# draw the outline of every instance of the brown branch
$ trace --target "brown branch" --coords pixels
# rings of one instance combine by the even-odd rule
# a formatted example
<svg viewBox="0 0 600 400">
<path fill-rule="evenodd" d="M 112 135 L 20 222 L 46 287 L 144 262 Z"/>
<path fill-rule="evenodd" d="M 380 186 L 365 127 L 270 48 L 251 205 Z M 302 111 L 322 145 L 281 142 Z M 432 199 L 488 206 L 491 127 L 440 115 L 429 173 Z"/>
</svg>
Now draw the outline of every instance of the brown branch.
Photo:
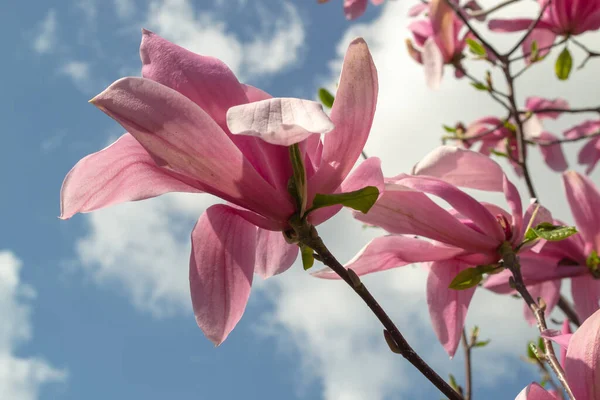
<svg viewBox="0 0 600 400">
<path fill-rule="evenodd" d="M 537 25 L 542 18 L 545 11 L 550 4 L 552 0 L 547 0 L 545 4 L 542 8 L 538 16 L 535 21 L 531 24 L 523 36 L 513 47 L 513 48 L 506 53 L 506 59 L 516 51 L 530 35 Z"/>
<path fill-rule="evenodd" d="M 463 327 L 462 338 L 462 344 L 464 349 L 465 365 L 465 391 L 464 400 L 471 400 L 472 396 L 472 377 L 471 356 L 471 352 L 473 343 L 469 343 L 466 335 L 466 331 Z"/>
<path fill-rule="evenodd" d="M 579 327 L 581 324 L 580 322 L 577 314 L 572 307 L 572 305 L 561 295 L 557 304 L 557 305 L 563 312 L 572 323 Z"/>
<path fill-rule="evenodd" d="M 526 114 L 531 113 L 535 114 L 556 113 L 576 114 L 583 113 L 600 113 L 600 105 L 595 107 L 573 108 L 556 108 L 548 107 L 535 110 L 523 110 L 519 111 L 519 114 Z"/>
<path fill-rule="evenodd" d="M 470 12 L 468 13 L 469 17 L 476 18 L 484 17 L 509 5 L 517 2 L 521 0 L 506 0 L 486 10 L 482 10 L 474 12 Z"/>
<path fill-rule="evenodd" d="M 319 256 L 323 263 L 336 273 L 358 294 L 379 320 L 385 328 L 384 334 L 391 349 L 395 352 L 399 353 L 416 368 L 441 392 L 451 400 L 463 400 L 462 396 L 458 393 L 427 364 L 415 351 L 409 344 L 396 326 L 359 278 L 352 270 L 344 268 L 325 245 L 314 227 L 303 220 L 293 218 L 290 222 L 297 236 L 298 242 L 313 249 Z"/>
</svg>

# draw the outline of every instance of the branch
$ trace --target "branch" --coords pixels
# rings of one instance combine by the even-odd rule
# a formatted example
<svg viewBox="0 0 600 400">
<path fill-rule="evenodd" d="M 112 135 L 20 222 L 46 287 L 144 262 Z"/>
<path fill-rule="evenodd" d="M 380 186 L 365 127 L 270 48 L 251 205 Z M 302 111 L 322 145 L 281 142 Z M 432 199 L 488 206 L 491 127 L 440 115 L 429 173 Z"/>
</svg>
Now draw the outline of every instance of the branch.
<svg viewBox="0 0 600 400">
<path fill-rule="evenodd" d="M 559 139 L 543 142 L 533 142 L 536 144 L 540 146 L 548 146 L 558 144 L 575 142 L 600 136 L 600 131 L 594 133 L 589 135 L 572 138 Z"/>
<path fill-rule="evenodd" d="M 579 327 L 581 324 L 580 322 L 577 314 L 572 307 L 572 305 L 561 295 L 557 304 L 558 306 L 572 323 Z"/>
<path fill-rule="evenodd" d="M 596 57 L 600 57 L 600 53 L 595 52 L 590 50 L 584 45 L 582 43 L 571 37 L 570 40 L 576 45 L 582 49 L 583 51 L 587 53 L 586 57 L 582 63 L 578 66 L 578 69 L 582 69 L 590 59 Z"/>
<path fill-rule="evenodd" d="M 462 344 L 464 349 L 465 357 L 465 393 L 464 400 L 471 400 L 472 396 L 472 378 L 471 355 L 471 351 L 473 343 L 468 342 L 466 334 L 466 331 L 463 327 L 462 338 Z"/>
<path fill-rule="evenodd" d="M 548 0 L 542 8 L 538 16 L 534 22 L 530 25 L 528 29 L 520 40 L 515 44 L 513 48 L 506 53 L 506 58 L 510 57 L 523 43 L 529 36 L 542 18 L 545 11 L 550 4 L 552 0 Z"/>
<path fill-rule="evenodd" d="M 600 106 L 595 107 L 575 108 L 543 108 L 535 110 L 525 110 L 519 111 L 519 114 L 526 114 L 531 113 L 535 114 L 554 113 L 579 114 L 577 113 L 600 113 Z"/>
<path fill-rule="evenodd" d="M 478 18 L 485 17 L 492 13 L 501 9 L 513 3 L 520 1 L 521 0 L 505 0 L 487 10 L 482 10 L 468 13 L 469 16 L 473 18 Z"/>
<path fill-rule="evenodd" d="M 392 351 L 399 353 L 424 375 L 436 388 L 451 400 L 463 400 L 462 396 L 458 393 L 427 364 L 414 350 L 409 344 L 396 326 L 359 278 L 352 270 L 344 268 L 330 252 L 319 236 L 315 228 L 306 221 L 293 218 L 289 221 L 297 235 L 298 242 L 313 249 L 323 263 L 339 275 L 361 298 L 379 320 L 385 328 L 384 335 Z"/>
</svg>

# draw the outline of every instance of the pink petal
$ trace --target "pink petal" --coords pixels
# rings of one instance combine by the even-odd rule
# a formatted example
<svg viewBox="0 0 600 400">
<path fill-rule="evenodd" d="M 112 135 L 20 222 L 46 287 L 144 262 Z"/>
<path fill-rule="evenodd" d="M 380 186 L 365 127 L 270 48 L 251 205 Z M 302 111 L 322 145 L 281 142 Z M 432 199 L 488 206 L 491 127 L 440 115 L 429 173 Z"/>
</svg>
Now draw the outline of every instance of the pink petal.
<svg viewBox="0 0 600 400">
<path fill-rule="evenodd" d="M 384 181 L 383 174 L 381 170 L 381 162 L 379 158 L 375 157 L 370 157 L 360 164 L 342 183 L 340 187 L 340 192 L 350 192 L 358 190 L 368 186 L 373 186 L 377 187 L 381 196 L 384 190 Z M 314 225 L 318 225 L 332 217 L 341 210 L 342 206 L 332 206 L 313 211 L 309 216 L 309 221 Z M 312 206 L 312 199 L 310 203 Z"/>
<path fill-rule="evenodd" d="M 352 20 L 357 18 L 364 14 L 367 6 L 367 0 L 344 0 L 344 11 L 345 15 L 348 20 Z"/>
<path fill-rule="evenodd" d="M 287 146 L 303 141 L 312 134 L 323 134 L 329 132 L 334 128 L 333 124 L 323 109 L 321 104 L 313 101 L 290 98 L 274 98 L 241 105 L 230 108 L 227 114 L 227 125 L 232 134 L 255 136 L 271 144 Z"/>
<path fill-rule="evenodd" d="M 443 75 L 444 57 L 433 38 L 428 38 L 423 47 L 422 60 L 424 68 L 426 83 L 429 89 L 435 90 L 439 89 Z"/>
<path fill-rule="evenodd" d="M 545 162 L 553 171 L 561 172 L 567 169 L 568 165 L 562 150 L 562 146 L 559 143 L 547 146 L 548 145 L 540 145 L 539 147 Z M 537 139 L 537 141 L 542 142 L 548 142 L 556 140 L 558 138 L 556 136 L 547 132 L 542 132 Z"/>
<path fill-rule="evenodd" d="M 516 400 L 556 400 L 560 398 L 551 394 L 538 384 L 536 383 L 531 383 L 530 385 L 523 389 L 515 399 Z"/>
<path fill-rule="evenodd" d="M 351 170 L 360 155 L 369 135 L 376 107 L 378 89 L 377 72 L 365 40 L 359 38 L 351 42 L 345 57 L 340 82 L 331 113 L 331 118 L 336 128 L 325 136 L 322 159 L 318 170 L 310 180 L 309 186 L 316 190 L 312 193 L 331 193 L 336 190 Z"/>
<path fill-rule="evenodd" d="M 170 192 L 201 192 L 200 185 L 191 179 L 168 170 L 157 166 L 150 155 L 146 151 L 130 134 L 126 133 L 115 142 L 101 151 L 87 156 L 78 162 L 65 177 L 61 190 L 61 219 L 68 219 L 78 212 L 88 212 L 123 202 L 141 200 L 157 196 Z"/>
<path fill-rule="evenodd" d="M 566 357 L 565 368 L 566 377 L 572 389 L 574 395 L 577 400 L 595 400 L 600 399 L 600 311 L 597 311 L 585 321 L 573 335 L 569 344 Z"/>
<path fill-rule="evenodd" d="M 453 260 L 432 263 L 427 282 L 427 298 L 428 306 L 434 330 L 440 342 L 451 357 L 453 357 L 459 344 L 469 304 L 477 287 L 463 290 L 458 290 L 450 289 L 449 285 L 459 272 L 468 267 L 472 266 Z"/>
<path fill-rule="evenodd" d="M 552 108 L 569 109 L 569 105 L 567 101 L 563 99 L 559 98 L 551 100 L 538 97 L 530 97 L 526 99 L 526 109 L 531 111 L 535 111 L 543 109 Z M 550 113 L 543 113 L 537 114 L 538 118 L 541 119 L 546 118 L 557 119 L 561 113 L 557 112 L 552 112 Z"/>
<path fill-rule="evenodd" d="M 541 337 L 551 340 L 557 344 L 562 348 L 567 349 L 569 345 L 572 335 L 571 333 L 565 334 L 559 330 L 551 329 L 547 329 L 541 332 Z"/>
<path fill-rule="evenodd" d="M 167 86 L 179 92 L 197 104 L 223 128 L 225 128 L 225 116 L 227 111 L 230 107 L 249 102 L 244 89 L 230 69 L 222 62 L 216 58 L 198 55 L 168 41 L 150 31 L 142 29 L 142 42 L 140 48 L 140 55 L 143 63 L 142 76 Z"/>
<path fill-rule="evenodd" d="M 569 335 L 572 334 L 570 323 L 569 319 L 565 319 L 562 326 L 561 330 L 561 334 L 565 335 Z M 563 370 L 566 362 L 566 355 L 568 347 L 568 342 L 567 345 L 563 346 L 560 347 L 560 355 L 561 365 L 563 366 Z"/>
<path fill-rule="evenodd" d="M 456 49 L 455 48 L 456 34 L 455 29 L 455 17 L 454 12 L 451 7 L 447 4 L 446 0 L 431 0 L 429 15 L 433 31 L 433 39 L 442 55 L 442 59 L 446 62 L 450 61 L 451 57 L 455 54 Z"/>
<path fill-rule="evenodd" d="M 513 231 L 513 239 L 517 239 L 517 234 L 525 229 L 523 225 L 523 212 L 521 199 L 518 191 L 514 185 L 510 182 L 505 175 L 503 184 L 505 197 L 506 201 L 509 206 L 511 213 L 513 217 L 512 221 Z"/>
<path fill-rule="evenodd" d="M 259 228 L 257 234 L 255 272 L 265 279 L 283 272 L 290 268 L 296 259 L 298 254 L 298 246 L 287 243 L 284 238 L 282 232 L 276 231 L 270 231 Z"/>
<path fill-rule="evenodd" d="M 361 213 L 354 213 L 354 217 L 359 220 L 383 228 L 392 233 L 418 235 L 471 251 L 487 253 L 496 249 L 498 245 L 497 241 L 474 230 L 467 226 L 436 204 L 423 193 L 409 190 L 398 185 L 388 184 L 385 191 L 379 198 L 377 202 L 366 215 Z"/>
<path fill-rule="evenodd" d="M 409 8 L 408 17 L 415 17 L 428 10 L 429 6 L 428 4 L 424 3 L 419 3 Z"/>
<path fill-rule="evenodd" d="M 592 181 L 574 171 L 568 171 L 563 174 L 563 180 L 568 201 L 579 232 L 588 246 L 596 249 L 600 249 L 600 211 L 600 194 Z"/>
<path fill-rule="evenodd" d="M 243 89 L 247 97 L 248 101 L 249 102 L 253 102 L 265 100 L 272 98 L 273 97 L 269 94 L 253 86 L 246 84 L 242 84 Z"/>
<path fill-rule="evenodd" d="M 585 172 L 588 176 L 591 173 L 600 159 L 600 138 L 595 138 L 588 141 L 581 149 L 578 155 L 578 163 L 582 165 L 588 165 Z"/>
<path fill-rule="evenodd" d="M 191 101 L 177 92 L 153 81 L 141 78 L 125 78 L 115 82 L 107 89 L 92 100 L 93 104 L 124 126 L 161 165 L 198 180 L 206 187 L 206 191 L 263 215 L 279 220 L 286 219 L 293 211 L 293 207 L 287 195 L 277 191 L 262 178 L 239 150 L 215 122 L 200 108 Z"/>
<path fill-rule="evenodd" d="M 514 32 L 523 30 L 527 30 L 534 21 L 531 19 L 520 19 L 515 19 L 506 20 L 498 19 L 494 19 L 490 20 L 488 24 L 488 28 L 493 31 L 500 32 Z"/>
<path fill-rule="evenodd" d="M 430 20 L 417 20 L 412 22 L 408 26 L 408 28 L 412 33 L 416 43 L 421 48 L 429 38 L 433 36 L 433 31 Z"/>
<path fill-rule="evenodd" d="M 382 3 L 386 0 L 371 0 L 371 3 L 374 5 L 379 5 L 384 4 Z"/>
<path fill-rule="evenodd" d="M 578 277 L 571 278 L 571 287 L 575 309 L 581 321 L 585 320 L 599 309 L 600 295 L 600 280 L 594 279 L 590 274 Z"/>
<path fill-rule="evenodd" d="M 534 29 L 530 35 L 525 40 L 522 45 L 522 50 L 524 54 L 530 55 L 532 51 L 533 41 L 537 42 L 538 52 L 538 57 L 544 57 L 550 52 L 552 44 L 556 41 L 556 34 L 550 30 L 541 28 L 543 29 Z M 528 65 L 531 61 L 529 56 L 525 58 L 525 61 Z M 553 108 L 553 106 L 547 106 Z"/>
<path fill-rule="evenodd" d="M 582 123 L 571 128 L 563 133 L 564 136 L 569 139 L 575 139 L 590 135 L 599 131 L 600 131 L 600 120 L 589 120 Z"/>
<path fill-rule="evenodd" d="M 445 260 L 449 259 L 461 253 L 461 249 L 436 245 L 424 240 L 403 236 L 391 235 L 376 238 L 371 241 L 351 260 L 345 264 L 345 268 L 350 268 L 358 275 L 363 275 L 386 270 L 411 264 L 418 262 L 425 262 Z M 328 268 L 315 272 L 313 275 L 320 278 L 331 279 L 340 279 L 338 275 Z"/>
<path fill-rule="evenodd" d="M 190 287 L 194 312 L 197 323 L 207 338 L 217 345 L 223 342 L 242 317 L 250 294 L 255 260 L 256 242 L 256 228 L 237 215 L 236 210 L 225 205 L 215 205 L 208 208 L 201 216 L 192 232 L 192 250 L 190 262 Z"/>
<path fill-rule="evenodd" d="M 447 182 L 460 187 L 499 192 L 503 191 L 504 174 L 500 166 L 488 157 L 476 152 L 452 146 L 440 146 L 427 155 L 413 167 L 412 174 L 416 175 L 437 177 Z"/>
<path fill-rule="evenodd" d="M 560 286 L 561 284 L 559 280 L 549 281 L 528 287 L 528 289 L 533 298 L 537 301 L 538 298 L 542 298 L 545 302 L 547 306 L 546 308 L 545 315 L 549 316 L 558 302 L 560 295 Z M 529 323 L 531 325 L 535 325 L 537 321 L 529 307 L 524 303 L 524 314 L 525 318 Z"/>
</svg>

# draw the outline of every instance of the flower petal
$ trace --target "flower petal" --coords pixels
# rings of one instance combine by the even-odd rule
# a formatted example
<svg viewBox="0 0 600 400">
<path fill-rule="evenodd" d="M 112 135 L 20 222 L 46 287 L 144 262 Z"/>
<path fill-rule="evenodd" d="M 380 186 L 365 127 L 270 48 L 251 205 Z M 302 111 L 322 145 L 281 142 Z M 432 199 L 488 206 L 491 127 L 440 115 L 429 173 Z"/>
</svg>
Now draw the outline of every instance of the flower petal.
<svg viewBox="0 0 600 400">
<path fill-rule="evenodd" d="M 453 279 L 464 269 L 472 266 L 453 260 L 434 262 L 431 266 L 427 281 L 427 299 L 429 311 L 434 330 L 439 340 L 449 355 L 453 357 L 459 344 L 469 304 L 477 287 L 463 290 L 458 290 L 450 289 L 449 286 Z"/>
<path fill-rule="evenodd" d="M 324 137 L 323 153 L 319 168 L 310 180 L 309 185 L 315 193 L 333 193 L 352 169 L 366 142 L 371 128 L 376 106 L 378 89 L 377 72 L 367 45 L 363 39 L 357 38 L 349 46 L 345 57 L 339 86 L 331 112 L 331 119 L 336 127 Z"/>
<path fill-rule="evenodd" d="M 499 165 L 488 157 L 477 152 L 453 146 L 439 146 L 427 155 L 413 167 L 411 174 L 437 177 L 456 186 L 481 190 L 501 192 L 503 189 L 504 173 Z"/>
<path fill-rule="evenodd" d="M 202 192 L 200 184 L 186 177 L 157 166 L 149 154 L 130 134 L 126 133 L 111 145 L 100 151 L 85 157 L 77 163 L 65 177 L 61 190 L 61 219 L 68 219 L 78 212 L 88 212 L 123 202 L 141 200 L 157 196 L 170 192 Z"/>
<path fill-rule="evenodd" d="M 230 107 L 249 102 L 244 89 L 232 71 L 221 61 L 216 58 L 198 55 L 170 42 L 150 31 L 143 29 L 140 50 L 140 54 L 142 62 L 142 76 L 167 86 L 179 92 L 197 104 L 223 128 L 225 128 L 225 116 L 227 111 Z"/>
<path fill-rule="evenodd" d="M 264 279 L 281 273 L 289 269 L 296 259 L 298 254 L 298 246 L 287 243 L 284 238 L 282 232 L 278 231 L 270 231 L 259 228 L 257 234 L 255 272 Z"/>
<path fill-rule="evenodd" d="M 463 251 L 457 248 L 440 246 L 424 240 L 406 236 L 391 235 L 376 238 L 371 241 L 351 260 L 344 267 L 352 269 L 358 276 L 370 273 L 382 271 L 419 262 L 425 262 L 445 260 L 449 259 L 461 253 Z M 341 279 L 331 269 L 326 268 L 312 274 L 318 278 L 332 279 Z"/>
<path fill-rule="evenodd" d="M 425 75 L 426 83 L 429 89 L 436 90 L 440 87 L 443 75 L 444 57 L 438 46 L 432 37 L 429 37 L 426 41 L 423 47 L 422 56 L 421 54 Z"/>
<path fill-rule="evenodd" d="M 173 170 L 198 180 L 207 187 L 206 191 L 263 215 L 279 220 L 286 219 L 294 210 L 288 195 L 277 191 L 260 176 L 240 151 L 214 121 L 200 108 L 191 101 L 177 92 L 151 80 L 140 78 L 124 78 L 115 82 L 107 89 L 93 99 L 92 103 L 113 118 L 128 130 L 157 161 Z"/>
<path fill-rule="evenodd" d="M 600 281 L 593 278 L 590 273 L 586 275 L 572 278 L 571 283 L 571 287 L 575 309 L 581 321 L 585 320 L 599 309 L 600 295 Z"/>
<path fill-rule="evenodd" d="M 569 105 L 567 101 L 563 99 L 559 98 L 551 100 L 533 96 L 526 99 L 526 109 L 532 111 L 536 111 L 544 109 L 551 108 L 569 109 Z M 557 119 L 561 112 L 549 112 L 547 113 L 543 113 L 537 114 L 538 118 L 541 119 L 546 118 Z M 550 46 L 552 43 L 549 43 Z"/>
<path fill-rule="evenodd" d="M 579 400 L 595 400 L 600 398 L 600 311 L 597 311 L 586 320 L 572 336 L 567 352 L 565 364 L 565 371 L 567 380 L 570 384 L 575 398 Z"/>
<path fill-rule="evenodd" d="M 269 143 L 284 146 L 288 146 L 302 141 L 311 135 L 328 133 L 334 128 L 333 124 L 323 109 L 321 104 L 313 101 L 290 98 L 274 98 L 236 106 L 229 109 L 227 113 L 227 125 L 232 134 L 255 136 Z"/>
<path fill-rule="evenodd" d="M 549 145 L 539 145 L 539 147 L 545 162 L 552 170 L 557 172 L 561 172 L 567 169 L 568 165 L 565 157 L 560 143 Z M 556 136 L 550 133 L 546 132 L 542 132 L 536 139 L 537 142 L 552 142 L 558 139 Z"/>
<path fill-rule="evenodd" d="M 236 210 L 225 205 L 215 205 L 208 208 L 201 216 L 192 232 L 192 251 L 190 261 L 190 285 L 193 308 L 197 323 L 207 338 L 217 345 L 221 344 L 237 324 L 244 312 L 250 293 L 255 262 L 256 240 L 256 228 L 236 214 Z"/>
<path fill-rule="evenodd" d="M 490 20 L 488 24 L 488 28 L 493 31 L 500 32 L 514 32 L 523 30 L 527 30 L 534 21 L 531 19 L 521 19 L 517 18 L 515 19 L 504 20 L 500 19 L 494 19 Z"/>
<path fill-rule="evenodd" d="M 588 253 L 592 249 L 600 249 L 600 211 L 600 194 L 595 186 L 590 179 L 581 175 L 574 171 L 568 171 L 563 174 L 563 182 L 565 186 L 566 195 L 578 230 L 586 243 L 586 250 Z"/>
<path fill-rule="evenodd" d="M 515 400 L 557 400 L 558 398 L 547 391 L 541 386 L 537 383 L 533 382 L 521 391 Z"/>
<path fill-rule="evenodd" d="M 364 14 L 367 6 L 367 0 L 344 0 L 344 11 L 345 15 L 348 20 L 352 20 L 357 18 Z"/>
</svg>

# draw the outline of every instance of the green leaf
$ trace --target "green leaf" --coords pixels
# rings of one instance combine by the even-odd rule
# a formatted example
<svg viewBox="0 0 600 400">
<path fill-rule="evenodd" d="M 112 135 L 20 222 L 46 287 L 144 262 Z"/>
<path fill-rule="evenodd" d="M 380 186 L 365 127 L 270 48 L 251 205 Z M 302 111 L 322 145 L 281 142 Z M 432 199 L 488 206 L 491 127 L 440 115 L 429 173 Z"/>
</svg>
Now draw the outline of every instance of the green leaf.
<svg viewBox="0 0 600 400">
<path fill-rule="evenodd" d="M 565 239 L 578 232 L 575 227 L 569 226 L 554 225 L 548 222 L 543 222 L 533 228 L 529 228 L 525 234 L 525 242 L 529 242 L 538 238 L 544 239 L 550 241 L 560 241 Z"/>
<path fill-rule="evenodd" d="M 542 337 L 539 337 L 537 346 L 541 352 L 541 353 L 545 353 L 546 351 L 545 345 L 544 341 Z"/>
<path fill-rule="evenodd" d="M 566 46 L 558 57 L 555 64 L 555 71 L 556 75 L 559 80 L 567 80 L 570 74 L 572 67 L 573 62 L 571 54 Z"/>
<path fill-rule="evenodd" d="M 510 122 L 505 120 L 503 126 L 508 129 L 512 132 L 516 132 L 516 126 Z"/>
<path fill-rule="evenodd" d="M 455 378 L 452 374 L 449 374 L 449 383 L 452 388 L 458 392 L 458 386 L 457 382 Z"/>
<path fill-rule="evenodd" d="M 538 60 L 539 55 L 539 51 L 538 42 L 535 40 L 534 40 L 531 45 L 530 60 L 533 62 Z"/>
<path fill-rule="evenodd" d="M 490 152 L 495 155 L 501 157 L 508 158 L 508 154 L 492 149 L 491 148 Z"/>
<path fill-rule="evenodd" d="M 469 50 L 474 54 L 483 57 L 487 56 L 486 55 L 486 51 L 483 45 L 480 43 L 472 39 L 468 38 L 467 37 L 466 41 L 469 47 Z"/>
<path fill-rule="evenodd" d="M 586 265 L 591 269 L 597 270 L 600 265 L 600 258 L 595 250 L 592 250 L 591 254 L 587 257 L 586 261 Z"/>
<path fill-rule="evenodd" d="M 373 186 L 368 186 L 352 192 L 333 194 L 316 194 L 310 211 L 325 207 L 342 204 L 342 205 L 362 212 L 366 214 L 376 201 L 379 195 L 379 190 Z"/>
<path fill-rule="evenodd" d="M 301 250 L 301 256 L 304 270 L 307 270 L 311 268 L 314 264 L 314 260 L 313 251 L 310 247 L 303 245 L 300 246 Z"/>
<path fill-rule="evenodd" d="M 450 289 L 459 290 L 463 290 L 471 288 L 477 285 L 482 281 L 483 277 L 483 273 L 476 267 L 474 268 L 467 268 L 461 271 L 452 281 L 449 286 Z"/>
<path fill-rule="evenodd" d="M 454 133 L 458 130 L 456 128 L 445 125 L 442 125 L 445 131 L 450 133 Z"/>
<path fill-rule="evenodd" d="M 488 91 L 489 89 L 486 85 L 480 82 L 471 82 L 471 85 L 476 89 L 482 91 Z"/>
<path fill-rule="evenodd" d="M 491 339 L 490 339 L 483 341 L 479 341 L 473 344 L 472 347 L 484 347 L 490 343 L 491 341 Z"/>
<path fill-rule="evenodd" d="M 319 88 L 318 93 L 319 98 L 323 105 L 328 108 L 332 108 L 335 98 L 327 89 L 323 88 Z"/>
<path fill-rule="evenodd" d="M 528 359 L 537 360 L 537 358 L 535 352 L 536 347 L 534 343 L 535 342 L 529 342 L 527 348 Z"/>
</svg>

